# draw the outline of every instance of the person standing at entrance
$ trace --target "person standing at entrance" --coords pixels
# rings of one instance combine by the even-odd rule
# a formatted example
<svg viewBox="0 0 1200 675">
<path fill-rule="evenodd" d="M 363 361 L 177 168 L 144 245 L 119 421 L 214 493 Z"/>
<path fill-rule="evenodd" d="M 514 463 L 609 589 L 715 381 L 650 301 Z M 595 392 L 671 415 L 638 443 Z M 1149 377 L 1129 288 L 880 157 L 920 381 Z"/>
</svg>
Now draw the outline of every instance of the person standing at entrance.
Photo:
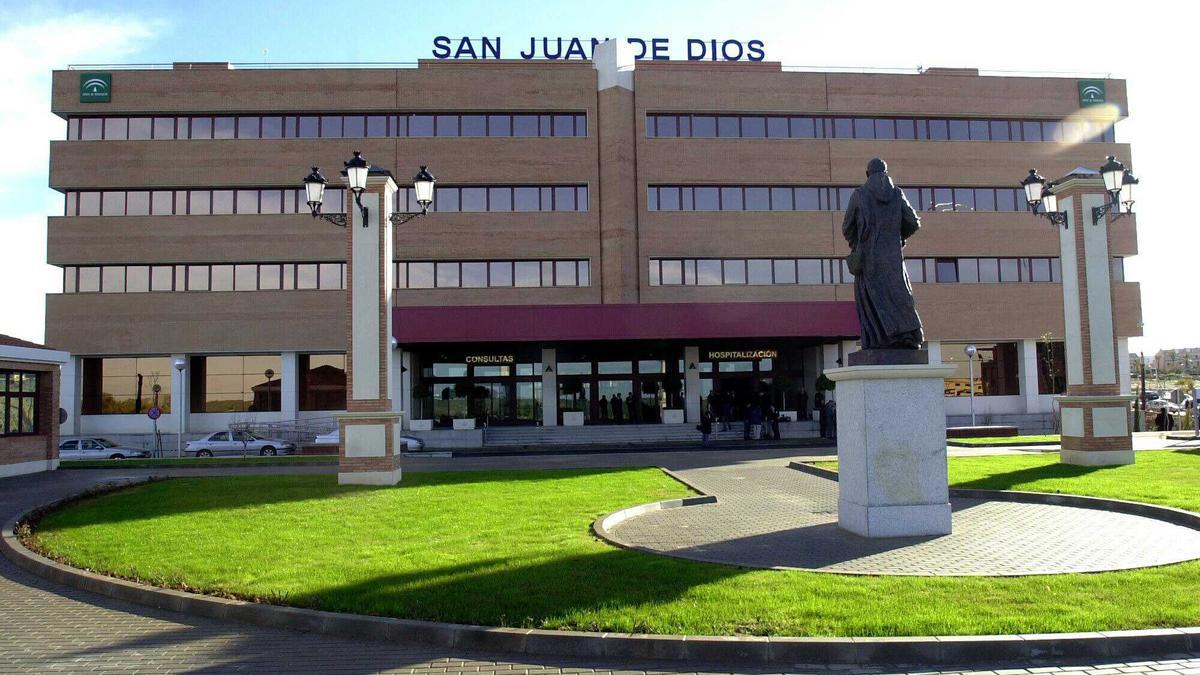
<svg viewBox="0 0 1200 675">
<path fill-rule="evenodd" d="M 630 422 L 635 422 L 635 408 L 634 410 L 635 403 L 631 393 L 627 393 L 625 399 L 625 403 L 626 409 L 628 413 L 628 418 Z"/>
<path fill-rule="evenodd" d="M 750 429 L 749 438 L 753 440 L 760 440 L 763 436 L 763 411 L 761 407 L 758 403 L 754 403 L 750 408 L 749 415 Z"/>
<path fill-rule="evenodd" d="M 819 426 L 821 433 L 821 437 L 825 437 L 826 422 L 823 417 L 823 413 L 825 398 L 824 392 L 818 389 L 813 398 L 813 412 L 818 418 L 819 422 Z"/>
<path fill-rule="evenodd" d="M 800 420 L 807 420 L 811 419 L 811 415 L 808 409 L 808 400 L 809 398 L 806 389 L 802 386 L 798 400 L 798 415 L 800 416 Z"/>
<path fill-rule="evenodd" d="M 702 447 L 707 447 L 710 435 L 711 435 L 713 427 L 711 415 L 706 411 L 702 413 L 700 423 L 697 427 L 702 435 Z"/>
<path fill-rule="evenodd" d="M 723 431 L 730 431 L 731 427 L 733 411 L 733 403 L 730 392 L 721 392 L 720 401 L 720 415 Z"/>
<path fill-rule="evenodd" d="M 609 414 L 609 402 L 606 395 L 603 395 L 599 401 L 599 414 L 601 422 L 607 421 Z"/>
<path fill-rule="evenodd" d="M 609 405 L 611 409 L 612 418 L 614 423 L 618 424 L 622 423 L 622 416 L 623 408 L 620 396 L 619 394 L 613 394 Z"/>
</svg>

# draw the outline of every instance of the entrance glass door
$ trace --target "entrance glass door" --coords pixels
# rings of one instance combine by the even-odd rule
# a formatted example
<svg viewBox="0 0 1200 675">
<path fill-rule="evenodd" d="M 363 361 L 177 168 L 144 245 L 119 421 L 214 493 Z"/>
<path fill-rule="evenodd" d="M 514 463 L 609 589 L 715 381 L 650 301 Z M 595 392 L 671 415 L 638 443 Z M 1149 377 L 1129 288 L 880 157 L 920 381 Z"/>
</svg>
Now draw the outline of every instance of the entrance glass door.
<svg viewBox="0 0 1200 675">
<path fill-rule="evenodd" d="M 595 419 L 601 423 L 628 423 L 632 421 L 631 407 L 625 398 L 633 393 L 633 380 L 612 380 L 600 379 L 597 383 L 597 390 L 598 412 Z"/>
<path fill-rule="evenodd" d="M 516 391 L 515 422 L 521 424 L 535 424 L 541 420 L 542 410 L 542 382 L 516 382 Z"/>
<path fill-rule="evenodd" d="M 512 404 L 513 382 L 477 382 L 473 389 L 473 416 L 479 421 L 491 426 L 499 424 L 507 424 L 512 422 L 513 414 Z"/>
</svg>

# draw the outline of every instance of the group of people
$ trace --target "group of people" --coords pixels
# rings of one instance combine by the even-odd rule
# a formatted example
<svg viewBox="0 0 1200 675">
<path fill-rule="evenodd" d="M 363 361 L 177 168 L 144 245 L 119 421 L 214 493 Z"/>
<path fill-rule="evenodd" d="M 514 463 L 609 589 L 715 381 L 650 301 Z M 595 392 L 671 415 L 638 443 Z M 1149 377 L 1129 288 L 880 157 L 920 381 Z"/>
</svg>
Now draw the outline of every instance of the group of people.
<svg viewBox="0 0 1200 675">
<path fill-rule="evenodd" d="M 614 423 L 620 423 L 626 420 L 633 421 L 635 417 L 635 408 L 636 402 L 630 393 L 626 393 L 624 399 L 618 394 L 614 394 L 610 397 L 602 395 L 598 401 L 600 421 L 607 421 L 611 418 Z"/>
<path fill-rule="evenodd" d="M 744 440 L 780 440 L 780 413 L 772 402 L 751 401 L 742 404 L 740 417 Z M 709 395 L 707 408 L 702 414 L 697 429 L 702 435 L 702 445 L 707 445 L 716 424 L 721 432 L 731 430 L 735 422 L 736 401 L 731 392 L 714 391 Z M 836 438 L 836 403 L 831 399 L 827 400 L 824 392 L 818 391 L 813 398 L 813 407 L 809 409 L 807 392 L 802 389 L 797 399 L 799 420 L 812 420 L 814 412 L 819 419 L 821 438 Z"/>
</svg>

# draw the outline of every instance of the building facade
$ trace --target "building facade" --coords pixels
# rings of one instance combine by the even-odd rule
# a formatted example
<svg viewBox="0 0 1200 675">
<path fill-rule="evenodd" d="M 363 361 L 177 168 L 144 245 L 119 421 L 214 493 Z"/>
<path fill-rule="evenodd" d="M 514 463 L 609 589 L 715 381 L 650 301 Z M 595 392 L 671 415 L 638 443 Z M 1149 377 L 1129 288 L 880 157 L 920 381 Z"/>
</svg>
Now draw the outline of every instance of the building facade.
<svg viewBox="0 0 1200 675">
<path fill-rule="evenodd" d="M 410 429 L 452 427 L 455 419 L 496 426 L 695 422 L 715 391 L 731 400 L 736 415 L 749 400 L 769 401 L 800 418 L 815 396 L 820 374 L 854 348 L 858 330 L 840 226 L 843 206 L 873 156 L 883 157 L 923 220 L 904 252 L 932 354 L 962 371 L 946 382 L 947 412 L 955 420 L 967 414 L 971 389 L 983 421 L 1046 425 L 1065 376 L 1059 234 L 1026 210 L 1018 183 L 1031 166 L 1056 177 L 1114 154 L 1131 164 L 1130 146 L 1116 142 L 1115 120 L 1127 114 L 1124 81 L 1106 80 L 1108 119 L 1081 105 L 1077 79 L 980 76 L 976 71 L 933 69 L 914 75 L 790 72 L 773 63 L 645 62 L 624 70 L 593 62 L 437 62 L 406 68 L 239 70 L 223 64 L 180 64 L 164 69 L 111 69 L 106 102 L 82 95 L 88 71 L 56 71 L 52 110 L 65 120 L 67 139 L 51 145 L 50 184 L 64 194 L 64 215 L 49 218 L 48 258 L 64 272 L 63 292 L 47 298 L 47 340 L 74 354 L 64 376 L 65 433 L 150 434 L 149 407 L 159 407 L 158 429 L 200 434 L 235 422 L 326 418 L 346 407 L 346 240 L 344 231 L 309 216 L 300 179 L 316 164 L 332 179 L 353 150 L 399 177 L 398 210 L 417 208 L 404 179 L 426 164 L 439 180 L 431 213 L 394 229 L 392 397 Z M 1110 238 L 1115 324 L 1124 363 L 1128 337 L 1140 334 L 1140 288 L 1123 277 L 1123 259 L 1137 252 L 1135 217 L 1113 222 Z M 349 198 L 331 186 L 324 211 L 343 211 Z M 980 350 L 970 378 L 963 347 L 970 342 Z"/>
<path fill-rule="evenodd" d="M 57 469 L 59 460 L 58 437 L 60 422 L 60 368 L 71 361 L 69 354 L 5 335 L 0 335 L 0 477 Z"/>
</svg>

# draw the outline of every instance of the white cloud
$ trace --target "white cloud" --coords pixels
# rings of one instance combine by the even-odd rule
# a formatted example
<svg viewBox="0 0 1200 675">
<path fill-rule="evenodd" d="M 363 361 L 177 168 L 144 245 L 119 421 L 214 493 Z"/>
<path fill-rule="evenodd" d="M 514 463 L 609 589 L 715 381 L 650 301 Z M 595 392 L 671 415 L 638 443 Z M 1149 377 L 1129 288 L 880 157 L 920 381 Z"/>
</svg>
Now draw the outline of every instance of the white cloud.
<svg viewBox="0 0 1200 675">
<path fill-rule="evenodd" d="M 5 311 L 0 314 L 0 333 L 37 341 L 44 338 L 44 293 L 60 291 L 59 272 L 45 263 L 46 215 L 61 213 L 62 198 L 48 188 L 49 142 L 65 136 L 65 122 L 50 112 L 51 72 L 74 63 L 127 61 L 136 56 L 146 43 L 164 30 L 163 22 L 140 17 L 83 13 L 49 15 L 37 9 L 22 18 L 7 14 L 0 28 L 0 85 L 0 147 L 4 148 L 5 161 L 0 164 L 0 263 L 0 296 L 4 299 Z"/>
</svg>

